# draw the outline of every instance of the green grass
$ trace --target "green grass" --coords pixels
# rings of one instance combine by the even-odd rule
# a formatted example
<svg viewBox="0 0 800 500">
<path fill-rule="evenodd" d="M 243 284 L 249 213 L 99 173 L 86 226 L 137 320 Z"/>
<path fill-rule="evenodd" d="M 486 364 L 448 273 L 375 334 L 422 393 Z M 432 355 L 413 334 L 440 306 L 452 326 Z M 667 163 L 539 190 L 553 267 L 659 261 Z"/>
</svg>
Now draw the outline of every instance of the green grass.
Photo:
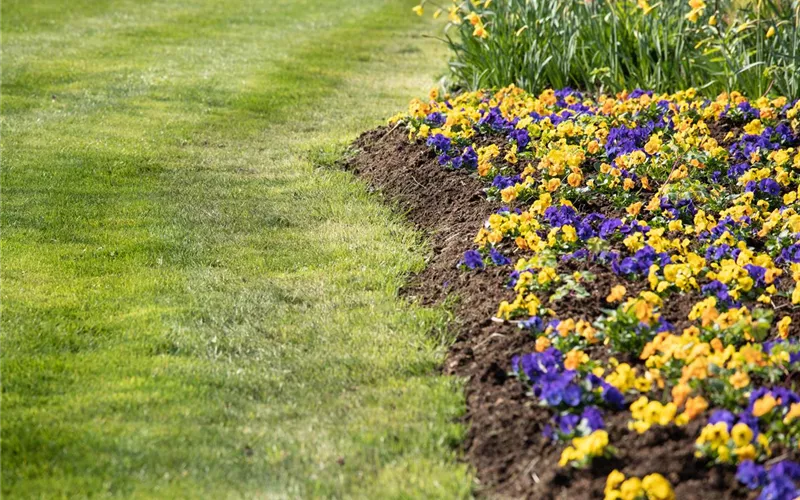
<svg viewBox="0 0 800 500">
<path fill-rule="evenodd" d="M 327 158 L 355 135 L 405 106 L 408 98 L 427 92 L 444 56 L 438 43 L 419 36 L 432 28 L 409 13 L 413 2 L 390 0 L 343 2 L 336 0 L 39 1 L 5 0 L 2 4 L 3 57 L 2 64 L 2 493 L 11 497 L 131 496 L 136 497 L 458 497 L 470 494 L 471 477 L 455 451 L 464 429 L 456 422 L 465 405 L 458 382 L 436 374 L 447 344 L 444 310 L 406 306 L 396 295 L 406 276 L 423 265 L 424 249 L 415 233 L 348 173 L 313 165 L 309 158 Z"/>
</svg>

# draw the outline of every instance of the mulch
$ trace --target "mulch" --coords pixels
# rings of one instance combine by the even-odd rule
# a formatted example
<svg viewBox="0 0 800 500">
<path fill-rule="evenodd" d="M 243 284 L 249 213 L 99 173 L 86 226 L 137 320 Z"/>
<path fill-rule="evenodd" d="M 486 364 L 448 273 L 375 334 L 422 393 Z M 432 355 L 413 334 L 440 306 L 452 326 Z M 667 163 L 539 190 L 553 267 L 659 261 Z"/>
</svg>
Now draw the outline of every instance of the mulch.
<svg viewBox="0 0 800 500">
<path fill-rule="evenodd" d="M 435 155 L 422 144 L 411 143 L 402 129 L 381 128 L 363 134 L 354 144 L 355 153 L 344 165 L 405 211 L 408 219 L 427 235 L 433 250 L 425 270 L 412 278 L 404 293 L 409 299 L 425 304 L 439 303 L 449 296 L 457 297 L 454 309 L 457 339 L 451 348 L 442 371 L 466 379 L 467 423 L 469 429 L 463 454 L 475 469 L 480 484 L 479 493 L 490 497 L 545 499 L 602 499 L 606 476 L 614 469 L 640 477 L 657 471 L 672 482 L 678 499 L 742 499 L 756 496 L 736 482 L 734 467 L 711 467 L 694 457 L 693 443 L 705 421 L 698 419 L 686 427 L 655 427 L 641 435 L 627 429 L 628 414 L 624 412 L 607 418 L 610 441 L 619 451 L 614 459 L 595 460 L 589 470 L 560 468 L 557 464 L 563 446 L 549 441 L 541 434 L 551 415 L 547 408 L 540 407 L 521 382 L 509 375 L 512 356 L 534 351 L 534 337 L 510 324 L 491 321 L 501 300 L 513 300 L 514 292 L 499 286 L 509 270 L 493 266 L 478 272 L 464 272 L 455 267 L 466 251 L 474 247 L 473 239 L 488 217 L 502 205 L 485 199 L 482 182 L 465 172 L 446 169 L 437 164 Z M 598 277 L 591 285 L 591 296 L 580 300 L 566 298 L 551 305 L 560 315 L 593 320 L 599 315 L 609 289 L 620 278 L 600 267 L 591 269 Z M 666 319 L 679 327 L 685 321 L 691 302 L 672 302 L 662 311 Z M 630 290 L 645 289 L 646 283 L 625 283 Z"/>
</svg>

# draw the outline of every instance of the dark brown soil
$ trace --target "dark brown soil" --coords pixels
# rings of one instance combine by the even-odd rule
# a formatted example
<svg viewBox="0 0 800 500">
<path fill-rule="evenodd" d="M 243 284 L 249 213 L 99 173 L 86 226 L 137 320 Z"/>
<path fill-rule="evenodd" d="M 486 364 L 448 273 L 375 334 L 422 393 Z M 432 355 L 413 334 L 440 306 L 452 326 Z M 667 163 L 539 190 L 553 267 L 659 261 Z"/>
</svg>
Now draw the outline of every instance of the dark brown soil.
<svg viewBox="0 0 800 500">
<path fill-rule="evenodd" d="M 557 464 L 563 445 L 552 444 L 541 434 L 551 415 L 547 409 L 537 406 L 536 400 L 527 394 L 525 386 L 508 373 L 512 356 L 534 351 L 534 338 L 510 324 L 495 323 L 491 319 L 500 301 L 513 299 L 513 293 L 499 286 L 509 270 L 494 267 L 478 272 L 459 271 L 456 266 L 465 251 L 473 248 L 473 238 L 486 219 L 500 204 L 487 201 L 482 191 L 482 182 L 466 173 L 442 168 L 424 145 L 410 143 L 402 130 L 381 128 L 362 135 L 355 143 L 357 153 L 348 162 L 347 167 L 404 209 L 410 221 L 428 234 L 433 252 L 426 269 L 412 279 L 405 292 L 408 297 L 425 304 L 440 302 L 449 296 L 455 296 L 457 339 L 448 356 L 444 369 L 446 373 L 466 378 L 467 416 L 469 432 L 465 447 L 466 457 L 476 469 L 482 495 L 495 497 L 549 499 L 603 498 L 606 475 L 616 467 L 627 475 L 643 476 L 655 472 L 661 473 L 673 483 L 678 499 L 730 499 L 751 498 L 752 494 L 738 485 L 732 469 L 710 468 L 693 457 L 693 441 L 704 422 L 696 421 L 685 428 L 670 427 L 654 428 L 642 435 L 626 429 L 627 414 L 608 416 L 607 423 L 611 443 L 619 450 L 615 459 L 602 462 L 596 460 L 590 470 L 559 468 Z M 598 276 L 592 287 L 596 292 L 591 297 L 579 300 L 563 299 L 554 306 L 559 312 L 591 320 L 598 316 L 609 289 L 620 279 L 608 271 L 592 269 Z M 677 303 L 664 311 L 667 320 L 678 323 L 686 318 L 687 309 Z M 629 290 L 643 289 L 646 283 L 628 283 Z"/>
</svg>

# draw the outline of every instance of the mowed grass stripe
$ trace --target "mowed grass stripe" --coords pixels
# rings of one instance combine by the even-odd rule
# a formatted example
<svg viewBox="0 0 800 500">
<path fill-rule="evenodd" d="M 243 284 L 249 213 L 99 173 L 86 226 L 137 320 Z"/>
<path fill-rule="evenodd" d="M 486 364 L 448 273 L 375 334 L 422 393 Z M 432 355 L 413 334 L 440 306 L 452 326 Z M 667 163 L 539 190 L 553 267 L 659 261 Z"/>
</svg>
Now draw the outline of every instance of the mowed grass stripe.
<svg viewBox="0 0 800 500">
<path fill-rule="evenodd" d="M 3 492 L 20 496 L 197 496 L 461 496 L 469 493 L 469 478 L 454 458 L 453 446 L 463 430 L 453 422 L 463 405 L 455 382 L 433 375 L 443 346 L 430 332 L 441 328 L 444 313 L 402 306 L 394 296 L 404 274 L 422 264 L 416 235 L 343 172 L 314 168 L 306 158 L 308 150 L 342 142 L 403 105 L 408 97 L 429 83 L 435 47 L 420 38 L 407 4 L 387 1 L 347 5 L 317 1 L 274 4 L 192 2 L 190 12 L 156 1 L 160 23 L 128 1 L 122 11 L 106 5 L 96 19 L 88 6 L 74 23 L 100 30 L 65 44 L 63 59 L 45 57 L 47 50 L 71 32 L 39 19 L 4 40 L 3 153 Z M 123 34 L 102 31 L 114 19 L 129 22 Z M 184 33 L 179 41 L 168 25 L 178 18 Z M 54 78 L 61 66 L 73 68 L 69 79 Z M 92 36 L 102 37 L 102 52 L 93 47 Z"/>
<path fill-rule="evenodd" d="M 147 217 L 159 215 L 161 219 L 173 219 L 171 214 L 155 214 L 169 206 L 171 198 L 185 192 L 194 198 L 185 201 L 192 210 L 201 199 L 195 190 L 181 188 L 188 182 L 206 182 L 207 175 L 224 175 L 223 160 L 243 163 L 239 155 L 224 151 L 218 156 L 220 163 L 204 168 L 205 157 L 224 146 L 219 132 L 212 130 L 213 123 L 234 120 L 224 131 L 229 135 L 247 133 L 246 138 L 270 123 L 254 114 L 246 124 L 228 112 L 229 102 L 221 101 L 212 107 L 195 96 L 204 90 L 199 78 L 166 86 L 150 85 L 144 98 L 136 97 L 143 92 L 115 94 L 116 74 L 105 80 L 80 80 L 81 91 L 64 90 L 68 98 L 78 100 L 88 92 L 108 96 L 97 113 L 92 109 L 65 112 L 64 108 L 45 112 L 56 119 L 47 129 L 41 126 L 49 120 L 38 112 L 28 119 L 7 121 L 6 158 L 11 165 L 4 170 L 4 188 L 9 196 L 16 187 L 29 191 L 18 197 L 10 196 L 9 203 L 22 203 L 21 209 L 9 215 L 27 217 L 26 224 L 9 224 L 11 232 L 18 227 L 33 232 L 24 236 L 27 244 L 31 237 L 39 237 L 38 243 L 52 243 L 53 232 L 74 244 L 78 259 L 62 257 L 51 262 L 56 272 L 64 272 L 75 261 L 79 278 L 82 271 L 103 276 L 110 274 L 86 257 L 85 245 L 113 241 L 119 235 L 103 233 L 119 228 L 127 237 L 132 225 L 152 226 Z M 215 261 L 204 255 L 197 255 L 199 238 L 179 239 L 177 248 L 165 243 L 164 238 L 158 238 L 145 263 L 165 267 L 164 259 L 169 258 L 209 265 Z M 283 105 L 297 104 L 289 95 L 283 101 L 267 80 L 268 94 Z M 227 54 L 221 51 L 196 72 L 201 72 Z M 121 253 L 112 251 L 112 260 L 101 254 L 102 266 L 109 266 Z M 54 133 L 73 140 L 52 146 Z M 201 145 L 200 151 L 187 151 L 194 141 Z M 151 70 L 147 65 L 142 71 L 165 73 L 169 68 Z M 47 162 L 42 161 L 41 151 L 52 153 Z M 59 239 L 57 251 L 69 249 Z M 132 213 L 119 212 L 120 205 L 131 209 Z M 224 188 L 219 194 L 225 199 L 230 196 Z M 174 87 L 181 89 L 177 96 L 169 92 Z M 276 147 L 278 158 L 286 152 Z M 235 92 L 236 99 L 242 99 L 243 92 Z M 76 231 L 76 225 L 84 226 L 85 231 Z M 43 177 L 47 179 L 43 184 L 34 181 Z M 18 121 L 30 127 L 17 128 Z M 251 221 L 242 220 L 249 230 Z M 204 91 L 214 95 L 213 87 Z M 132 267 L 123 261 L 122 268 Z M 237 167 L 231 167 L 235 178 Z M 186 106 L 198 106 L 190 111 Z M 107 219 L 102 225 L 98 219 Z"/>
</svg>

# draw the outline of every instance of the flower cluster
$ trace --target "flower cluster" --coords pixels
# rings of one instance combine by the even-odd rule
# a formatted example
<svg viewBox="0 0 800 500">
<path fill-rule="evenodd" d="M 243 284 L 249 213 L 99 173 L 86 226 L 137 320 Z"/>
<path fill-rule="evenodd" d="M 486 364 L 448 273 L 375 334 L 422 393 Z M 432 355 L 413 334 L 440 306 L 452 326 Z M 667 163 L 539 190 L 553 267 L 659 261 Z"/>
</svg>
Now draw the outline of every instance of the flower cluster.
<svg viewBox="0 0 800 500">
<path fill-rule="evenodd" d="M 704 427 L 696 442 L 698 456 L 709 456 L 721 463 L 728 463 L 732 461 L 752 460 L 769 454 L 769 442 L 763 433 L 756 436 L 751 426 L 744 422 L 740 422 L 733 425 L 723 420 L 719 420 Z M 717 420 L 713 417 L 711 421 Z"/>
<path fill-rule="evenodd" d="M 736 478 L 752 490 L 763 488 L 758 498 L 760 500 L 769 500 L 775 498 L 797 498 L 800 494 L 800 464 L 787 460 L 782 460 L 768 469 L 762 465 L 758 465 L 750 459 L 740 463 L 736 473 Z"/>
<path fill-rule="evenodd" d="M 752 490 L 762 488 L 758 500 L 765 500 L 789 498 L 793 499 L 800 496 L 800 489 L 797 485 L 800 480 L 800 464 L 789 460 L 783 460 L 771 466 L 768 471 L 765 466 L 756 464 L 751 460 L 745 460 L 738 466 L 736 478 Z"/>
<path fill-rule="evenodd" d="M 778 387 L 767 389 L 763 387 L 749 391 L 747 407 L 735 415 L 730 410 L 718 410 L 712 414 L 708 424 L 702 431 L 696 442 L 698 456 L 708 456 L 721 463 L 737 462 L 771 457 L 773 446 L 777 445 L 796 450 L 800 444 L 800 427 L 798 417 L 800 417 L 800 396 L 790 390 Z"/>
<path fill-rule="evenodd" d="M 532 95 L 512 86 L 495 92 L 478 91 L 411 103 L 408 112 L 394 118 L 406 124 L 410 140 L 424 141 L 444 167 L 468 172 L 484 181 L 486 195 L 507 205 L 490 216 L 460 264 L 471 273 L 492 265 L 507 268 L 509 297 L 498 305 L 495 320 L 513 322 L 535 337 L 536 352 L 514 357 L 512 370 L 529 386 L 533 397 L 552 410 L 553 420 L 544 432 L 550 439 L 567 443 L 561 464 L 588 465 L 592 458 L 610 453 L 611 445 L 599 446 L 608 412 L 630 411 L 627 429 L 643 434 L 654 426 L 685 425 L 696 418 L 708 422 L 695 437 L 697 459 L 719 464 L 762 463 L 779 450 L 799 451 L 800 398 L 792 389 L 792 376 L 800 367 L 800 346 L 792 329 L 800 312 L 800 103 L 781 98 L 749 100 L 734 91 L 708 100 L 692 89 L 662 96 L 647 91 L 591 96 L 569 89 Z M 781 488 L 784 482 L 763 480 L 751 484 Z M 590 305 L 576 313 L 571 301 Z"/>
<path fill-rule="evenodd" d="M 607 477 L 604 492 L 604 496 L 605 500 L 675 500 L 675 494 L 669 481 L 660 474 L 656 473 L 648 475 L 643 478 L 633 477 L 627 477 L 621 472 L 615 469 Z"/>
<path fill-rule="evenodd" d="M 609 446 L 608 433 L 604 430 L 597 430 L 584 437 L 576 437 L 572 439 L 571 446 L 566 447 L 563 451 L 558 465 L 564 466 L 568 464 L 579 467 L 597 457 L 607 456 L 614 451 Z"/>
<path fill-rule="evenodd" d="M 694 402 L 687 402 L 687 410 L 677 416 L 677 405 L 672 402 L 662 404 L 656 400 L 650 402 L 646 396 L 642 396 L 631 404 L 630 408 L 632 420 L 629 423 L 629 427 L 639 433 L 644 433 L 653 425 L 667 426 L 671 423 L 678 425 L 684 425 L 706 407 L 702 398 Z"/>
<path fill-rule="evenodd" d="M 547 345 L 547 340 L 542 340 L 538 347 L 541 351 L 515 357 L 512 361 L 513 371 L 519 376 L 527 380 L 532 389 L 532 394 L 542 406 L 550 407 L 554 412 L 553 422 L 546 427 L 545 433 L 550 439 L 567 440 L 589 435 L 603 429 L 605 425 L 601 408 L 621 409 L 624 404 L 624 394 L 610 383 L 591 371 L 595 363 L 590 362 L 587 355 L 577 350 L 570 351 L 564 356 L 560 350 Z M 532 319 L 529 323 L 535 323 L 537 319 Z"/>
</svg>

